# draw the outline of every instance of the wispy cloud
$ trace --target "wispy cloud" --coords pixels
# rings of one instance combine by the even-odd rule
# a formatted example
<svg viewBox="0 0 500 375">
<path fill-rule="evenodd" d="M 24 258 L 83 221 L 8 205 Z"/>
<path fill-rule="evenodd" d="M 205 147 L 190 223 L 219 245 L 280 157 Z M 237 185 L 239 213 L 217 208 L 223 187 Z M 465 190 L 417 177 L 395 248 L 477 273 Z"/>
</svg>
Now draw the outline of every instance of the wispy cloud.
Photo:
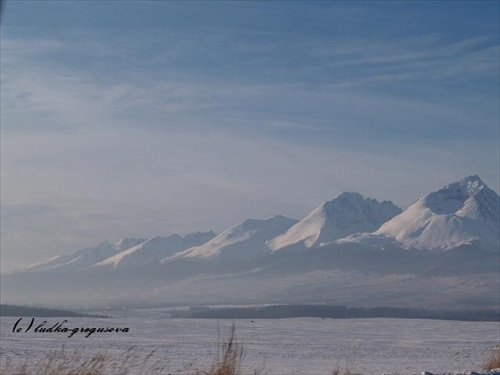
<svg viewBox="0 0 500 375">
<path fill-rule="evenodd" d="M 294 3 L 284 10 L 276 4 L 248 3 L 242 9 L 220 3 L 241 15 L 240 22 L 213 12 L 218 19 L 209 25 L 187 17 L 173 26 L 151 13 L 143 28 L 129 29 L 112 23 L 106 28 L 88 27 L 86 19 L 74 19 L 77 27 L 35 34 L 39 29 L 31 25 L 2 36 L 1 106 L 2 248 L 14 259 L 30 260 L 36 247 L 40 257 L 66 251 L 68 247 L 90 245 L 101 240 L 208 229 L 218 230 L 249 217 L 264 217 L 279 213 L 298 217 L 345 190 L 357 191 L 404 205 L 428 191 L 469 174 L 477 173 L 498 190 L 499 54 L 498 35 L 480 31 L 451 36 L 438 27 L 415 33 L 388 33 L 387 17 L 360 2 L 356 7 Z M 174 14 L 182 4 L 151 3 L 158 13 L 165 7 Z M 361 22 L 368 14 L 379 32 L 370 33 Z M 206 17 L 201 8 L 189 17 Z M 345 15 L 350 21 L 331 22 Z"/>
<path fill-rule="evenodd" d="M 35 246 L 41 257 L 67 251 L 71 244 L 82 246 L 106 239 L 116 240 L 126 236 L 149 236 L 203 229 L 219 230 L 249 217 L 261 218 L 280 213 L 300 218 L 314 207 L 346 190 L 355 191 L 381 199 L 392 199 L 405 206 L 427 192 L 463 176 L 478 172 L 494 187 L 494 182 L 489 175 L 492 166 L 491 158 L 481 145 L 471 142 L 440 150 L 425 145 L 398 153 L 398 159 L 387 153 L 298 145 L 262 138 L 245 138 L 225 135 L 153 133 L 138 131 L 104 131 L 98 132 L 81 132 L 77 134 L 67 134 L 8 136 L 4 141 L 8 148 L 3 147 L 2 174 L 2 203 L 7 206 L 2 215 L 3 249 L 18 248 L 29 259 Z M 21 235 L 29 229 L 30 236 Z"/>
</svg>

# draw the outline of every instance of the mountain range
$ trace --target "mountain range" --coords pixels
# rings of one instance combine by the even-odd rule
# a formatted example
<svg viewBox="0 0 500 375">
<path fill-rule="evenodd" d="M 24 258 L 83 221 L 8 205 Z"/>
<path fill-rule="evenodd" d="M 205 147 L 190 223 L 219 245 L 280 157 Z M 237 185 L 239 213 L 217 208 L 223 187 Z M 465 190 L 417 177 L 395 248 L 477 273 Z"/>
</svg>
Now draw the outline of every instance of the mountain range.
<svg viewBox="0 0 500 375">
<path fill-rule="evenodd" d="M 401 214 L 384 223 L 379 229 L 370 234 L 360 234 L 344 239 L 369 243 L 374 240 L 378 242 L 396 241 L 402 247 L 406 249 L 435 250 L 447 250 L 463 245 L 476 243 L 487 249 L 498 250 L 499 246 L 499 196 L 485 185 L 478 176 L 471 176 L 448 185 L 419 199 Z"/>
<path fill-rule="evenodd" d="M 249 219 L 231 227 L 217 235 L 211 231 L 144 239 L 125 239 L 114 244 L 107 242 L 66 255 L 55 257 L 2 275 L 2 300 L 19 303 L 19 296 L 55 301 L 67 299 L 69 290 L 86 294 L 85 303 L 104 302 L 95 296 L 96 291 L 109 296 L 108 303 L 208 303 L 333 302 L 371 305 L 378 297 L 383 304 L 414 307 L 423 301 L 437 306 L 443 303 L 452 303 L 463 308 L 474 301 L 475 306 L 499 306 L 499 285 L 498 268 L 500 253 L 499 213 L 500 197 L 475 175 L 450 184 L 419 199 L 404 211 L 389 201 L 379 202 L 356 193 L 346 192 L 316 208 L 301 221 L 279 215 L 263 220 Z M 444 287 L 434 295 L 425 288 Z M 436 295 L 447 295 L 444 300 Z"/>
</svg>

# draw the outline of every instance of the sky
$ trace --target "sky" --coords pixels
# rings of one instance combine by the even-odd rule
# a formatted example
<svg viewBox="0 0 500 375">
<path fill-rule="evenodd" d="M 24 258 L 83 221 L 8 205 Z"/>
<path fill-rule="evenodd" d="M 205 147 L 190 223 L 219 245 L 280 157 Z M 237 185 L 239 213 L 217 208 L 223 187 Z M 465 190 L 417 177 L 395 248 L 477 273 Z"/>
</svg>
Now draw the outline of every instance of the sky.
<svg viewBox="0 0 500 375">
<path fill-rule="evenodd" d="M 1 118 L 1 261 L 2 271 L 109 240 L 212 230 L 218 232 L 248 218 L 265 218 L 278 214 L 300 219 L 323 202 L 351 190 L 381 200 L 390 200 L 404 208 L 423 195 L 471 174 L 478 174 L 489 187 L 499 192 L 500 54 L 499 1 L 252 2 L 163 1 L 4 1 L 1 22 Z"/>
</svg>

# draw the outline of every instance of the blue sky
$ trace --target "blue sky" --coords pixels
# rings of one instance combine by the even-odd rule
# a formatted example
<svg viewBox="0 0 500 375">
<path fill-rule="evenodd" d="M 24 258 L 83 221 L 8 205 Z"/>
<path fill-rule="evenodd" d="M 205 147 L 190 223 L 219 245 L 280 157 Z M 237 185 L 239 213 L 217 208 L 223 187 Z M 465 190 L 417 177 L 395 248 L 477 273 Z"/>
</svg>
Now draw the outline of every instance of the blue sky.
<svg viewBox="0 0 500 375">
<path fill-rule="evenodd" d="M 21 1 L 5 2 L 1 39 L 1 121 L 2 265 L 6 268 L 84 247 L 105 240 L 224 228 L 247 218 L 264 218 L 278 213 L 300 218 L 318 205 L 347 190 L 393 201 L 404 208 L 426 193 L 470 174 L 479 174 L 492 189 L 499 190 L 499 15 L 499 1 L 409 2 L 301 2 Z"/>
</svg>

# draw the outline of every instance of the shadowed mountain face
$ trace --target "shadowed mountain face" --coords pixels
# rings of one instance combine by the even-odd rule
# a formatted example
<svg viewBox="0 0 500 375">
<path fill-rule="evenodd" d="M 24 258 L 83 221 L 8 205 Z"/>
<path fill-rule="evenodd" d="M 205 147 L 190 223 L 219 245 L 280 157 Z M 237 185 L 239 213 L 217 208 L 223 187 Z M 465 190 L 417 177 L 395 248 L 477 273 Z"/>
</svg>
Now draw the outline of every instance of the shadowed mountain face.
<svg viewBox="0 0 500 375">
<path fill-rule="evenodd" d="M 252 259 L 227 259 L 222 262 L 201 262 L 190 259 L 180 259 L 162 264 L 153 264 L 110 272 L 103 270 L 51 273 L 46 272 L 20 273 L 2 277 L 2 301 L 10 303 L 40 303 L 52 305 L 68 304 L 79 306 L 123 306 L 214 304 L 300 303 L 325 303 L 355 306 L 387 306 L 438 309 L 465 309 L 496 308 L 499 304 L 499 260 L 497 254 L 470 245 L 439 253 L 394 249 L 379 250 L 354 244 L 342 245 L 335 244 L 304 252 L 281 252 Z"/>
<path fill-rule="evenodd" d="M 378 202 L 355 193 L 345 193 L 317 208 L 301 221 L 278 216 L 263 220 L 247 220 L 228 229 L 217 236 L 212 232 L 141 239 L 125 239 L 116 244 L 105 243 L 46 261 L 2 276 L 2 302 L 86 305 L 102 305 L 273 303 L 323 303 L 368 306 L 381 305 L 420 308 L 424 303 L 426 308 L 495 308 L 499 306 L 500 290 L 500 252 L 498 244 L 499 197 L 476 176 L 471 176 L 424 196 L 403 212 L 390 202 Z M 355 234 L 360 230 L 369 230 L 373 232 Z"/>
</svg>

